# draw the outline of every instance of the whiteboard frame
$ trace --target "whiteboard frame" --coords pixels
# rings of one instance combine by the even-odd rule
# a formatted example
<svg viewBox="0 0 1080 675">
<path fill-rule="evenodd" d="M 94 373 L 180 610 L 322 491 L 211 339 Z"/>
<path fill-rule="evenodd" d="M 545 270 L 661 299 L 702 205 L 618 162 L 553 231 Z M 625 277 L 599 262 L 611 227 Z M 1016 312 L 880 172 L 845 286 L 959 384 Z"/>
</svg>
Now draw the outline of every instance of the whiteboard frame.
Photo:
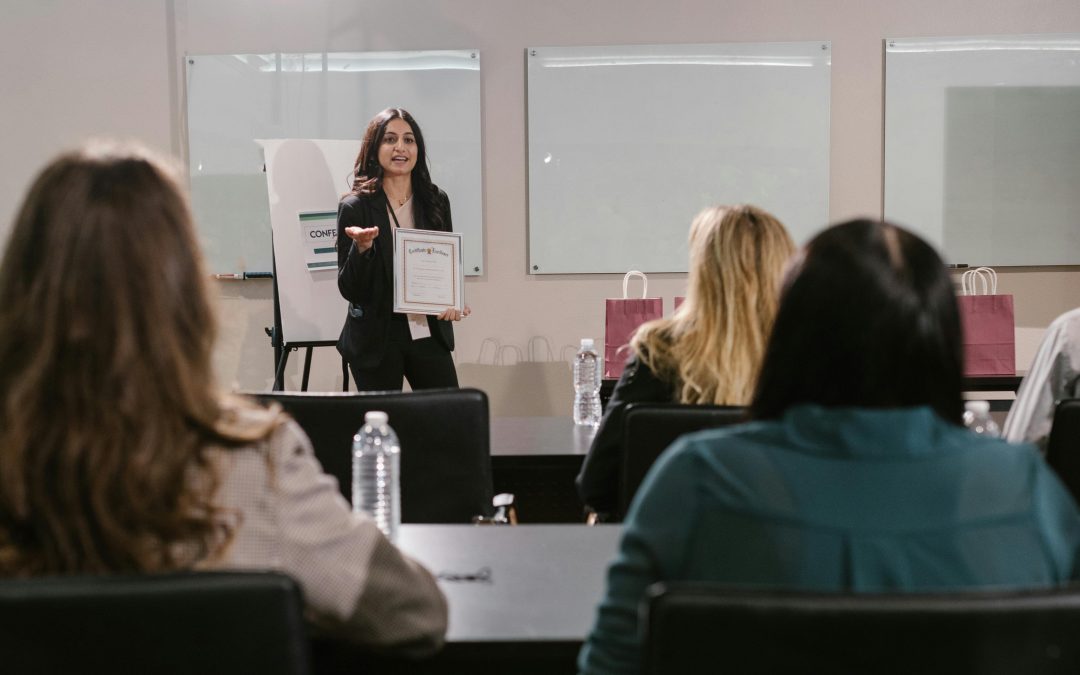
<svg viewBox="0 0 1080 675">
<path fill-rule="evenodd" d="M 801 242 L 827 225 L 829 218 L 831 43 L 821 41 L 584 47 L 537 47 L 527 49 L 529 210 L 528 273 L 535 274 L 653 272 L 685 272 L 687 268 L 687 234 L 691 220 L 702 208 L 719 203 L 753 203 L 775 214 Z"/>
<path fill-rule="evenodd" d="M 188 152 L 193 207 L 210 269 L 218 273 L 265 273 L 271 270 L 270 224 L 262 152 L 255 139 L 280 138 L 359 139 L 368 120 L 385 107 L 403 107 L 412 113 L 424 133 L 432 180 L 450 196 L 455 231 L 463 233 L 466 275 L 484 274 L 483 235 L 480 50 L 461 50 L 185 55 Z M 348 191 L 353 162 L 361 144 L 357 140 L 351 161 L 334 169 L 338 194 Z"/>
<path fill-rule="evenodd" d="M 1062 265 L 1080 264 L 1080 237 L 1070 245 L 1057 240 L 1046 250 L 1021 250 L 1017 247 L 995 246 L 993 255 L 975 260 L 962 243 L 945 250 L 946 116 L 946 90 L 951 87 L 1080 87 L 1080 34 L 1037 35 L 973 36 L 918 38 L 888 38 L 883 41 L 885 71 L 884 100 L 883 216 L 910 229 L 939 249 L 948 263 L 1001 266 Z M 1038 227 L 1037 222 L 1017 223 L 1020 228 Z M 1035 243 L 1039 237 L 1028 237 Z"/>
</svg>

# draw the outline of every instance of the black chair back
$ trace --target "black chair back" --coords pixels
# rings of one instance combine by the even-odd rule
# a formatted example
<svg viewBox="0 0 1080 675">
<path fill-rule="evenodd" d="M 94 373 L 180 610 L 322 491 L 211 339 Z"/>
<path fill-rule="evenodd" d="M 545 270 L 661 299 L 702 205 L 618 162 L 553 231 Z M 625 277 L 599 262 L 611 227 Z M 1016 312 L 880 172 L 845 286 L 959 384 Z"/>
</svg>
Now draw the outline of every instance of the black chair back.
<svg viewBox="0 0 1080 675">
<path fill-rule="evenodd" d="M 402 523 L 469 523 L 475 515 L 491 516 L 493 489 L 490 454 L 490 428 L 487 395 L 477 389 L 437 389 L 412 392 L 364 392 L 351 394 L 274 392 L 254 394 L 259 400 L 277 402 L 295 419 L 311 439 L 315 454 L 326 472 L 335 477 L 344 496 L 351 501 L 351 452 L 353 436 L 363 424 L 365 413 L 375 410 L 385 411 L 401 445 L 401 477 Z"/>
<path fill-rule="evenodd" d="M 624 442 L 619 497 L 620 514 L 625 514 L 630 503 L 649 469 L 664 450 L 683 434 L 706 429 L 740 423 L 746 419 L 745 407 L 725 406 L 707 406 L 676 404 L 639 404 L 628 405 L 625 412 L 623 426 Z"/>
<path fill-rule="evenodd" d="M 194 573 L 190 574 L 107 577 L 74 576 L 0 581 L 0 669 L 7 673 L 152 673 L 159 675 L 202 673 L 259 673 L 265 675 L 304 675 L 310 671 L 309 649 L 302 616 L 303 604 L 298 586 L 289 576 L 273 573 Z"/>
<path fill-rule="evenodd" d="M 1055 471 L 1078 503 L 1080 503 L 1080 399 L 1066 399 L 1059 402 L 1055 410 L 1051 431 L 1047 444 L 1046 457 L 1047 462 Z"/>
<path fill-rule="evenodd" d="M 1064 589 L 1024 592 L 975 592 L 931 594 L 850 595 L 742 590 L 712 586 L 676 584 L 651 588 L 644 650 L 646 675 L 722 671 L 741 674 L 808 673 L 939 673 L 952 675 L 1051 674 L 1080 672 L 1080 589 Z"/>
</svg>

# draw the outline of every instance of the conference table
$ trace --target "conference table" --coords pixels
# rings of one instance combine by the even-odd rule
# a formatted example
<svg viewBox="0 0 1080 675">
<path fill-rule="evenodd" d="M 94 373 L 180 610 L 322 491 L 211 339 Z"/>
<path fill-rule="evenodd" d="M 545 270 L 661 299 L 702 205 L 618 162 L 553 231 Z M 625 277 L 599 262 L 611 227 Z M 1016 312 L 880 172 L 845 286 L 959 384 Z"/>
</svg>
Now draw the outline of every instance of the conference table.
<svg viewBox="0 0 1080 675">
<path fill-rule="evenodd" d="M 514 493 L 519 520 L 523 523 L 576 523 L 584 520 L 584 508 L 573 484 L 595 434 L 595 428 L 576 426 L 569 415 L 558 417 L 492 417 L 490 442 L 494 489 L 496 493 Z M 1007 412 L 1023 379 L 1023 372 L 1015 375 L 965 377 L 963 383 L 965 398 L 988 398 L 993 412 Z M 606 404 L 617 381 L 605 378 L 602 382 L 601 399 Z"/>
<path fill-rule="evenodd" d="M 511 673 L 556 675 L 575 672 L 576 655 L 593 622 L 597 605 L 603 593 L 606 568 L 616 552 L 621 528 L 617 525 L 571 525 L 401 525 L 397 542 L 400 548 L 432 570 L 449 603 L 447 646 L 437 656 L 419 663 L 380 657 L 337 643 L 316 641 L 314 647 L 316 672 L 415 673 Z"/>
<path fill-rule="evenodd" d="M 972 399 L 987 398 L 992 412 L 1008 413 L 1023 379 L 1023 372 L 1013 375 L 989 376 L 968 376 L 964 378 L 963 387 L 966 399 Z M 989 392 L 989 396 L 982 395 Z"/>
<path fill-rule="evenodd" d="M 596 431 L 595 427 L 577 426 L 570 417 L 492 417 L 490 442 L 494 493 L 514 493 L 517 513 L 521 523 L 579 523 L 584 521 L 583 505 L 577 494 L 574 482 Z"/>
</svg>

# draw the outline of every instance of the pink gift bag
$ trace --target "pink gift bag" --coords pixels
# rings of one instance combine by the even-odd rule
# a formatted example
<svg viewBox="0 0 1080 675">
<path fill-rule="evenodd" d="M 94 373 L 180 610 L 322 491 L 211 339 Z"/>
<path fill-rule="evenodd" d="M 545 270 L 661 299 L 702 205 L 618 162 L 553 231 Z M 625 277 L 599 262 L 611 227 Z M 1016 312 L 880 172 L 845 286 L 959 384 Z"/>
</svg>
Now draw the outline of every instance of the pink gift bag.
<svg viewBox="0 0 1080 675">
<path fill-rule="evenodd" d="M 962 323 L 965 367 L 964 376 L 982 376 L 1015 375 L 1015 341 L 1014 300 L 1012 295 L 997 295 L 997 275 L 991 268 L 983 267 L 965 271 L 961 280 L 961 294 L 957 298 Z M 981 293 L 976 288 L 977 282 L 981 282 Z"/>
<path fill-rule="evenodd" d="M 610 298 L 606 300 L 604 367 L 604 378 L 620 378 L 629 355 L 628 345 L 634 333 L 640 325 L 648 321 L 661 318 L 663 313 L 662 298 L 647 298 L 647 278 L 645 274 L 633 269 L 623 277 L 623 298 Z M 643 281 L 642 298 L 628 298 L 628 284 L 631 276 L 640 276 Z"/>
</svg>

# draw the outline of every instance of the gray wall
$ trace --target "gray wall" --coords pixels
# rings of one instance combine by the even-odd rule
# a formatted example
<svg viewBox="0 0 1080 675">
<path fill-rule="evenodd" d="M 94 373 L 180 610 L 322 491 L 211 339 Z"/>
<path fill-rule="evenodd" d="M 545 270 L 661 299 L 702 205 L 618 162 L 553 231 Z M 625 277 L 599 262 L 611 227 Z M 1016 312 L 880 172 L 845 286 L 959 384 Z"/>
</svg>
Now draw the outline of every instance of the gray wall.
<svg viewBox="0 0 1080 675">
<path fill-rule="evenodd" d="M 545 336 L 556 352 L 584 336 L 603 337 L 603 299 L 622 292 L 617 275 L 529 276 L 526 271 L 525 46 L 827 40 L 833 47 L 830 206 L 832 220 L 880 212 L 882 199 L 882 38 L 1080 31 L 1080 4 L 1073 0 L 911 0 L 901 3 L 872 0 L 672 0 L 663 4 L 614 0 L 526 2 L 522 0 L 308 0 L 302 3 L 291 0 L 40 0 L 34 3 L 8 2 L 0 32 L 0 49 L 7 67 L 2 77 L 0 147 L 6 160 L 0 170 L 0 223 L 6 224 L 33 171 L 54 152 L 96 132 L 134 136 L 160 148 L 183 151 L 181 56 L 186 52 L 347 51 L 478 48 L 483 54 L 482 86 L 486 276 L 468 280 L 466 294 L 475 314 L 458 326 L 458 362 L 476 361 L 482 339 L 490 338 L 525 349 L 531 337 Z M 223 327 L 218 362 L 224 381 L 245 388 L 265 388 L 271 380 L 271 351 L 262 327 L 272 322 L 268 282 L 220 282 Z M 1080 305 L 1080 268 L 1009 269 L 1002 274 L 1000 290 L 1016 294 L 1018 367 L 1026 369 L 1045 326 L 1061 311 Z M 339 365 L 331 349 L 316 355 L 312 389 L 339 388 Z M 669 274 L 653 278 L 649 294 L 665 297 L 666 308 L 685 288 L 685 275 Z M 299 358 L 295 358 L 289 381 L 297 387 Z"/>
</svg>

